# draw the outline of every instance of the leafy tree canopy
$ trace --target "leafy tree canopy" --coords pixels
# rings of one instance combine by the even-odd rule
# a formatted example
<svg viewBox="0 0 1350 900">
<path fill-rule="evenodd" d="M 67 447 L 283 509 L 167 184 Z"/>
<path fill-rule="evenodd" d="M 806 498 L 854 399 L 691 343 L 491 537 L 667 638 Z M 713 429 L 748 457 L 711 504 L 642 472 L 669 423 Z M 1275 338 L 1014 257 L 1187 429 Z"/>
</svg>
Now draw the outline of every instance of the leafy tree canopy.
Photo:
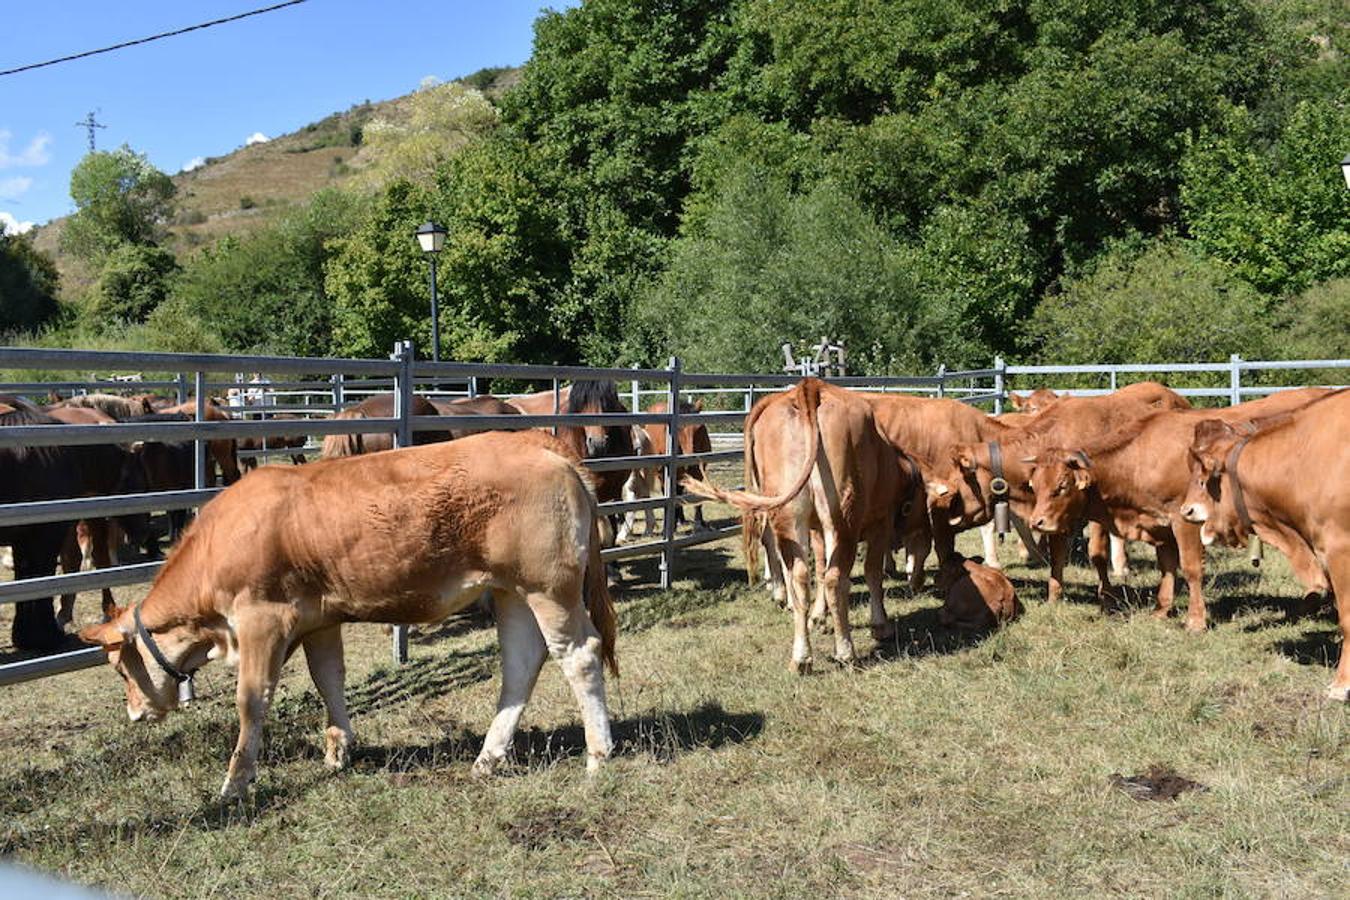
<svg viewBox="0 0 1350 900">
<path fill-rule="evenodd" d="M 69 191 L 78 211 L 68 220 L 62 235 L 63 247 L 83 259 L 99 261 L 121 244 L 154 244 L 162 237 L 164 223 L 170 215 L 175 188 L 170 178 L 150 164 L 146 157 L 125 145 L 116 150 L 90 153 L 73 169 Z"/>
</svg>

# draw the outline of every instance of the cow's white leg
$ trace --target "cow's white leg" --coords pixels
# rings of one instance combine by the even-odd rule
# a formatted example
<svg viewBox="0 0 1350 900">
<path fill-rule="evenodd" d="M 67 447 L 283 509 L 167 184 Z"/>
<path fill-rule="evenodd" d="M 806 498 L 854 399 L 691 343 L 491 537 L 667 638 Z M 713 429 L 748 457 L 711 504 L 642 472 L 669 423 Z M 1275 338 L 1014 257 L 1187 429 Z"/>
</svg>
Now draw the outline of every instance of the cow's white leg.
<svg viewBox="0 0 1350 900">
<path fill-rule="evenodd" d="M 523 598 L 506 592 L 496 592 L 494 596 L 501 657 L 502 680 L 497 712 L 485 738 L 483 747 L 473 767 L 474 775 L 490 774 L 511 749 L 512 741 L 524 707 L 531 694 L 548 651 L 538 620 Z"/>
<path fill-rule="evenodd" d="M 1110 538 L 1110 549 L 1112 568 L 1112 575 L 1118 580 L 1122 580 L 1128 577 L 1131 573 L 1124 537 L 1112 534 Z"/>
<path fill-rule="evenodd" d="M 1326 691 L 1327 699 L 1344 702 L 1350 700 L 1350 546 L 1326 546 L 1324 557 L 1327 561 L 1327 570 L 1335 598 L 1337 618 L 1342 640 L 1339 660 L 1333 681 Z"/>
<path fill-rule="evenodd" d="M 301 640 L 309 671 L 327 710 L 327 727 L 325 733 L 325 764 L 334 769 L 344 768 L 348 762 L 349 749 L 354 737 L 345 702 L 345 661 L 340 626 L 334 625 L 308 634 Z"/>
<path fill-rule="evenodd" d="M 995 522 L 991 521 L 979 527 L 984 555 L 984 564 L 991 569 L 1001 570 L 1002 566 L 998 558 L 995 528 Z"/>
<path fill-rule="evenodd" d="M 664 487 L 657 488 L 659 474 L 657 470 L 644 470 L 643 475 L 643 484 L 647 497 L 655 497 L 664 493 Z M 644 512 L 645 522 L 644 535 L 649 536 L 657 533 L 657 523 L 655 511 L 649 507 Z"/>
<path fill-rule="evenodd" d="M 593 772 L 612 754 L 613 747 L 600 652 L 600 637 L 580 600 L 580 587 L 578 583 L 573 603 L 565 606 L 549 596 L 540 594 L 530 595 L 528 601 L 550 656 L 558 661 L 580 707 L 587 745 L 587 770 Z"/>
</svg>

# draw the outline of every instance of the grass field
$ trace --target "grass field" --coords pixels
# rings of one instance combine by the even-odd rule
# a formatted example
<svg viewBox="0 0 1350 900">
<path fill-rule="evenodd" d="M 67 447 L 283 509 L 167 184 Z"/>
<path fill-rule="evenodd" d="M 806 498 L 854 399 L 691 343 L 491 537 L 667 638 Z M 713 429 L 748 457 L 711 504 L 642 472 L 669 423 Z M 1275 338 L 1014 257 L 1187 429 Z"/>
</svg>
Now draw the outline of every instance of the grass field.
<svg viewBox="0 0 1350 900">
<path fill-rule="evenodd" d="M 1015 895 L 1350 896 L 1350 725 L 1345 708 L 1320 699 L 1339 645 L 1329 616 L 1294 623 L 1287 615 L 1296 587 L 1278 553 L 1257 573 L 1235 554 L 1215 558 L 1207 576 L 1216 625 L 1199 638 L 1146 615 L 1155 574 L 1146 563 L 1132 581 L 1133 612 L 1104 619 L 1097 613 L 1086 568 L 1071 569 L 1068 602 L 1052 607 L 1040 602 L 1043 572 L 1014 565 L 1009 570 L 1029 608 L 1025 618 L 983 639 L 962 638 L 936 625 L 937 597 L 889 585 L 889 606 L 901 636 L 884 648 L 856 633 L 866 664 L 851 672 L 820 664 L 830 643 L 816 644 L 817 674 L 800 679 L 787 673 L 790 619 L 745 582 L 730 542 L 685 553 L 685 577 L 670 591 L 631 586 L 619 596 L 622 679 L 609 685 L 619 751 L 604 773 L 586 778 L 578 711 L 556 665 L 548 664 L 526 714 L 512 770 L 492 780 L 473 780 L 468 771 L 494 710 L 498 663 L 494 631 L 463 620 L 414 635 L 411 665 L 390 667 L 388 640 L 370 625 L 348 629 L 349 693 L 360 747 L 351 770 L 334 776 L 321 767 L 323 711 L 299 659 L 292 660 L 268 726 L 256 795 L 247 805 L 222 807 L 215 799 L 235 737 L 232 673 L 217 664 L 198 675 L 199 702 L 155 727 L 125 721 L 117 677 L 102 668 L 0 690 L 0 854 L 121 893 L 161 896 L 963 896 Z M 1205 786 L 1170 801 L 1137 801 L 1109 780 L 1165 766 Z M 655 574 L 649 561 L 622 571 L 630 585 Z M 865 590 L 855 582 L 854 625 L 866 622 Z"/>
</svg>

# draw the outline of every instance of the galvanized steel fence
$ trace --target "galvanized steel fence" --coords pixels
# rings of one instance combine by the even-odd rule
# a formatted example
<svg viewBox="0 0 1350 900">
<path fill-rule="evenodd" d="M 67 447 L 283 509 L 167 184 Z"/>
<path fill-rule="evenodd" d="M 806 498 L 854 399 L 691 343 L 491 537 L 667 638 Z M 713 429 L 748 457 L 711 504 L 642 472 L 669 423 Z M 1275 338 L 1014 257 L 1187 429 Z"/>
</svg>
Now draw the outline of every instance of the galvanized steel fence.
<svg viewBox="0 0 1350 900">
<path fill-rule="evenodd" d="M 411 446 L 415 432 L 446 428 L 444 417 L 411 415 L 413 393 L 435 396 L 476 396 L 482 379 L 551 383 L 555 398 L 553 414 L 456 417 L 455 429 L 484 430 L 566 426 L 665 425 L 669 437 L 665 454 L 586 460 L 592 471 L 662 468 L 665 488 L 659 496 L 601 504 L 605 514 L 663 510 L 661 537 L 604 549 L 606 562 L 658 555 L 660 586 L 671 585 L 680 549 L 713 542 L 740 531 L 736 522 L 682 535 L 676 532 L 676 508 L 697 499 L 678 493 L 675 476 L 678 466 L 740 459 L 740 446 L 681 456 L 676 436 L 685 425 L 706 425 L 712 433 L 740 424 L 761 390 L 786 388 L 799 380 L 796 375 L 688 373 L 674 357 L 664 369 L 641 369 L 417 361 L 405 341 L 385 360 L 0 348 L 0 370 L 173 373 L 166 377 L 129 381 L 105 378 L 0 383 L 0 394 L 105 391 L 171 391 L 182 404 L 195 397 L 195 421 L 89 425 L 41 425 L 0 429 L 0 447 L 125 443 L 136 441 L 194 441 L 195 483 L 190 489 L 0 505 L 0 527 L 200 507 L 222 489 L 207 486 L 207 442 L 213 439 L 343 435 L 388 431 L 398 447 Z M 1000 359 L 989 369 L 949 371 L 942 367 L 934 376 L 863 376 L 827 379 L 842 386 L 917 393 L 987 404 L 1000 413 L 1010 378 L 1095 375 L 1110 378 L 1102 388 L 1068 388 L 1076 394 L 1104 393 L 1116 387 L 1119 376 L 1227 372 L 1230 380 L 1225 388 L 1181 388 L 1188 396 L 1225 397 L 1231 402 L 1283 388 L 1242 384 L 1243 372 L 1350 368 L 1350 361 L 1250 362 L 1234 358 L 1225 364 L 1164 364 L 1153 366 L 1008 366 Z M 148 582 L 163 564 L 154 561 L 0 583 L 0 604 Z M 563 380 L 608 379 L 626 385 L 631 412 L 566 414 L 558 401 Z M 89 648 L 0 664 L 0 686 L 99 664 L 102 651 Z M 339 420 L 330 416 L 354 398 L 391 391 L 395 399 L 393 417 Z M 207 421 L 207 396 L 221 390 L 252 402 L 224 407 L 240 419 Z M 680 399 L 708 396 L 727 408 L 682 413 Z M 407 659 L 407 628 L 395 628 L 394 655 L 400 661 Z M 297 377 L 293 380 L 241 381 L 238 372 Z M 266 458 L 293 450 L 264 448 L 240 454 Z M 643 412 L 658 399 L 668 404 L 664 413 Z M 206 376 L 229 374 L 232 380 L 212 380 Z"/>
</svg>

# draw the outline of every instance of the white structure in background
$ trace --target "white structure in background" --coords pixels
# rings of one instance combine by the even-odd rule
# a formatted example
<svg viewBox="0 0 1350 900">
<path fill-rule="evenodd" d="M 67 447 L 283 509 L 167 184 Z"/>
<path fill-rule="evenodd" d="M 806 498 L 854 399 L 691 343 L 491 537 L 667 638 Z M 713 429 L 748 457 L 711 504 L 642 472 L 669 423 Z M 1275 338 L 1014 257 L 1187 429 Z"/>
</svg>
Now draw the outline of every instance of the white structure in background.
<svg viewBox="0 0 1350 900">
<path fill-rule="evenodd" d="M 794 359 L 791 343 L 786 342 L 781 346 L 785 359 L 784 371 L 790 374 L 797 374 L 803 377 L 842 377 L 846 375 L 845 349 L 842 344 L 832 343 L 827 337 L 822 337 L 821 341 L 810 348 L 813 354 L 811 358 L 804 358 L 799 361 Z"/>
</svg>

